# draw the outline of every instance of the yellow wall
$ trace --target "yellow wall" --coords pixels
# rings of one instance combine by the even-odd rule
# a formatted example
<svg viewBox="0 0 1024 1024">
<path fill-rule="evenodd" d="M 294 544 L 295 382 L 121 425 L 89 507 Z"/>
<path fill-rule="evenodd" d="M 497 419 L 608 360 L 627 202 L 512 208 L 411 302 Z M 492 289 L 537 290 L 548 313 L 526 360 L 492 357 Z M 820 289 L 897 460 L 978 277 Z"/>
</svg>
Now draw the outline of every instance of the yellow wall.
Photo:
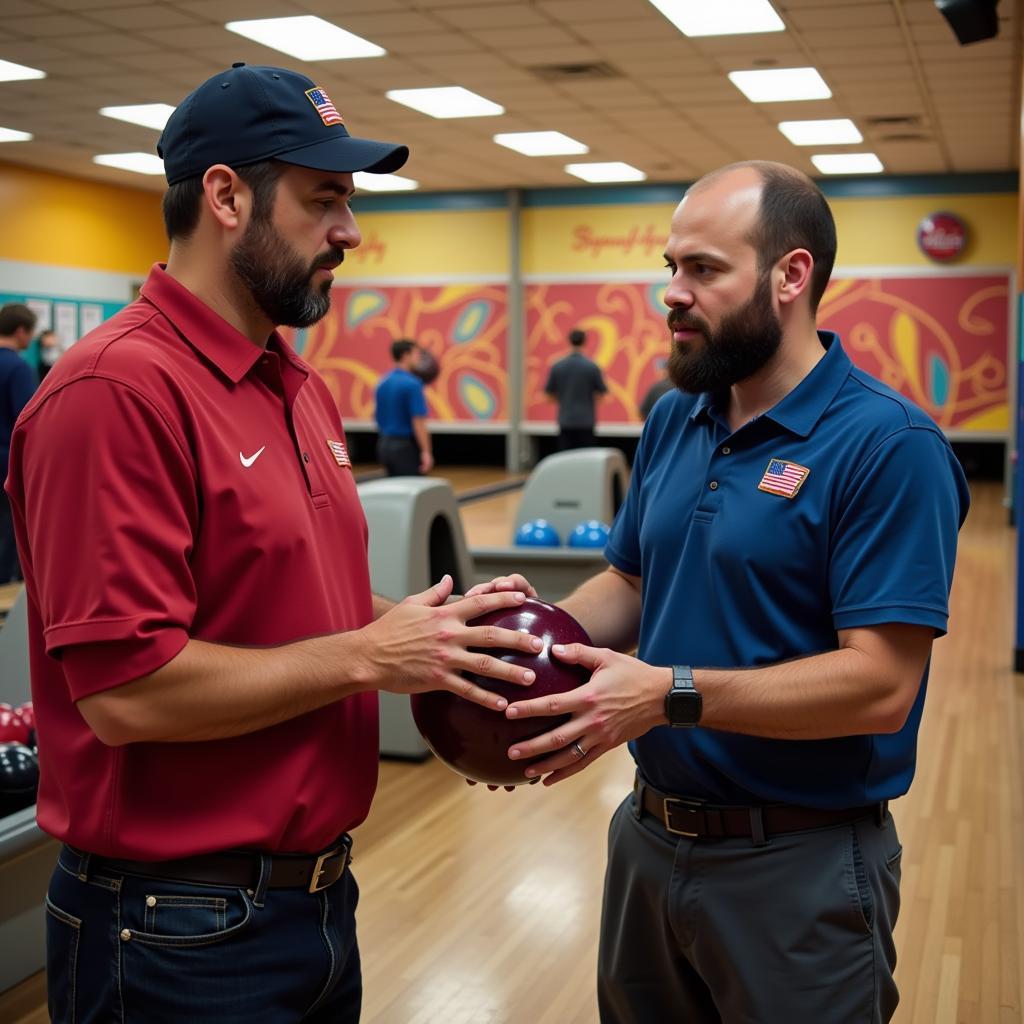
<svg viewBox="0 0 1024 1024">
<path fill-rule="evenodd" d="M 385 280 L 434 278 L 448 275 L 473 276 L 507 276 L 509 272 L 509 213 L 505 210 L 437 210 L 423 211 L 361 212 L 356 198 L 355 214 L 363 239 L 362 245 L 347 255 L 345 265 L 336 272 L 336 284 L 344 285 L 346 276 Z"/>
<path fill-rule="evenodd" d="M 88 181 L 9 164 L 0 164 L 0 258 L 28 262 L 145 275 L 152 263 L 166 258 L 167 246 L 160 210 L 161 194 Z"/>
<path fill-rule="evenodd" d="M 954 266 L 1016 265 L 1017 196 L 1013 194 L 981 194 L 977 195 L 914 196 L 878 198 L 833 198 L 829 201 L 836 219 L 839 243 L 837 266 L 844 268 L 874 266 L 939 267 L 920 252 L 916 242 L 917 224 L 928 214 L 943 210 L 957 213 L 969 227 L 968 248 Z M 599 275 L 603 272 L 632 272 L 655 275 L 659 272 L 674 204 L 606 205 L 526 208 L 523 218 L 523 274 Z"/>
</svg>

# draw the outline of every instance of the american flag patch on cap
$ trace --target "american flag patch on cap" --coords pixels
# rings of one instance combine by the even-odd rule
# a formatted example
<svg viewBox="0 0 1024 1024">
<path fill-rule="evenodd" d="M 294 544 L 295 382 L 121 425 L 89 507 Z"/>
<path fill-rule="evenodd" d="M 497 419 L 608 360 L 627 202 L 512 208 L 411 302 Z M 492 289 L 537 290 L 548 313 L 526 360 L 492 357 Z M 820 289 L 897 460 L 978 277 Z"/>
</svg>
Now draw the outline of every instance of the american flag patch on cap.
<svg viewBox="0 0 1024 1024">
<path fill-rule="evenodd" d="M 351 462 L 345 444 L 339 441 L 327 439 L 326 442 L 339 466 L 351 468 Z"/>
<path fill-rule="evenodd" d="M 305 93 L 318 112 L 325 125 L 344 124 L 343 119 L 336 109 L 326 92 L 321 87 L 315 87 L 306 91 Z"/>
<path fill-rule="evenodd" d="M 810 469 L 782 459 L 772 458 L 758 486 L 758 490 L 792 499 L 797 493 L 809 474 Z"/>
</svg>

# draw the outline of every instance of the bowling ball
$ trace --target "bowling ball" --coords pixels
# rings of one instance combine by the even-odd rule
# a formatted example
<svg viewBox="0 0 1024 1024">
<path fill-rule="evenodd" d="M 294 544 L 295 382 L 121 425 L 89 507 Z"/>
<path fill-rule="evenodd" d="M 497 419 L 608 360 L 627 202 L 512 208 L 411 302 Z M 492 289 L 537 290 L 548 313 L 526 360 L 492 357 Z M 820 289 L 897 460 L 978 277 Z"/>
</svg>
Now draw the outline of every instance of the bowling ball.
<svg viewBox="0 0 1024 1024">
<path fill-rule="evenodd" d="M 514 744 L 547 732 L 568 720 L 569 715 L 508 719 L 502 712 L 476 705 L 448 691 L 434 691 L 411 696 L 413 719 L 428 746 L 441 761 L 459 775 L 485 784 L 514 785 L 528 783 L 523 770 L 541 758 L 510 760 L 506 751 Z M 569 614 L 540 600 L 528 599 L 518 606 L 492 611 L 470 621 L 468 625 L 491 625 L 529 633 L 542 639 L 545 647 L 539 654 L 490 648 L 487 653 L 511 664 L 532 669 L 537 676 L 532 686 L 523 687 L 471 673 L 463 673 L 478 686 L 502 695 L 510 702 L 574 690 L 589 679 L 589 670 L 563 663 L 550 655 L 551 644 L 591 643 L 585 631 Z"/>
<path fill-rule="evenodd" d="M 568 546 L 582 548 L 594 548 L 603 549 L 607 544 L 609 533 L 609 527 L 604 523 L 594 518 L 580 523 L 575 527 L 568 539 Z"/>
<path fill-rule="evenodd" d="M 15 710 L 29 729 L 28 746 L 35 750 L 37 749 L 36 728 L 36 723 L 33 705 L 30 700 L 17 706 Z"/>
<path fill-rule="evenodd" d="M 514 542 L 515 546 L 546 547 L 557 547 L 561 544 L 557 530 L 546 520 L 540 518 L 521 524 L 515 533 Z"/>
<path fill-rule="evenodd" d="M 412 367 L 411 372 L 421 380 L 424 384 L 429 385 L 438 377 L 440 370 L 439 362 L 431 352 L 419 347 L 416 360 Z"/>
<path fill-rule="evenodd" d="M 38 761 L 35 754 L 24 745 L 16 743 L 0 743 L 0 817 L 8 815 L 36 802 L 36 794 L 39 778 Z"/>
<path fill-rule="evenodd" d="M 15 710 L 0 709 L 0 743 L 6 743 L 27 744 L 29 740 L 30 727 Z"/>
</svg>

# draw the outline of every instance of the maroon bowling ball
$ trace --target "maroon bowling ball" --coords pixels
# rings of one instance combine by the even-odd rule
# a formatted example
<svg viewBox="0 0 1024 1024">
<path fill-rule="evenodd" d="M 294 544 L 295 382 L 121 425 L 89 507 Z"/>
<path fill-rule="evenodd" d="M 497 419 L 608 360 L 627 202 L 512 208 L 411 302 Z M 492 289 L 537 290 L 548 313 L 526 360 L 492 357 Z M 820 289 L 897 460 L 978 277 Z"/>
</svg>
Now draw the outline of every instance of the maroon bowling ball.
<svg viewBox="0 0 1024 1024">
<path fill-rule="evenodd" d="M 478 782 L 499 785 L 526 784 L 525 767 L 541 758 L 510 760 L 506 751 L 515 744 L 547 732 L 569 719 L 569 715 L 509 719 L 501 712 L 478 705 L 447 691 L 434 691 L 411 696 L 413 718 L 427 745 L 440 760 L 458 774 Z M 504 696 L 510 703 L 572 690 L 589 680 L 589 670 L 561 662 L 550 655 L 551 644 L 591 643 L 585 631 L 567 612 L 539 600 L 527 598 L 521 605 L 493 611 L 470 621 L 469 625 L 490 625 L 527 632 L 544 640 L 544 649 L 538 654 L 492 648 L 486 652 L 508 663 L 531 669 L 537 674 L 534 683 L 525 687 L 465 672 L 476 685 Z"/>
<path fill-rule="evenodd" d="M 30 735 L 30 727 L 16 710 L 0 709 L 0 743 L 28 744 Z"/>
</svg>

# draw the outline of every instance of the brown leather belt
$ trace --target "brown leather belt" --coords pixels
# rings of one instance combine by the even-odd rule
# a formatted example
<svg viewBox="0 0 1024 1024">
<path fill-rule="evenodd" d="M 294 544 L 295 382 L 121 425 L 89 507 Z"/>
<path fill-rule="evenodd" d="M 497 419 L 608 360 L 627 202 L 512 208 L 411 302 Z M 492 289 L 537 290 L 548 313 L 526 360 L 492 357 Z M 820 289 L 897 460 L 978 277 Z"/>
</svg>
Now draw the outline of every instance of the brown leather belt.
<svg viewBox="0 0 1024 1024">
<path fill-rule="evenodd" d="M 181 882 L 254 889 L 259 881 L 260 857 L 259 852 L 229 851 L 173 860 L 154 862 L 95 857 L 90 858 L 90 871 L 123 873 Z M 303 888 L 312 894 L 327 889 L 341 878 L 351 859 L 351 838 L 345 834 L 334 847 L 318 855 L 270 854 L 271 866 L 267 887 L 273 889 L 290 889 Z"/>
<path fill-rule="evenodd" d="M 860 807 L 837 809 L 820 809 L 781 804 L 750 807 L 711 805 L 698 800 L 674 796 L 657 791 L 638 776 L 634 788 L 634 800 L 647 813 L 654 817 L 673 835 L 702 839 L 713 838 L 761 838 L 848 823 L 870 815 L 876 816 L 879 822 L 883 821 L 887 810 L 887 801 Z"/>
</svg>

